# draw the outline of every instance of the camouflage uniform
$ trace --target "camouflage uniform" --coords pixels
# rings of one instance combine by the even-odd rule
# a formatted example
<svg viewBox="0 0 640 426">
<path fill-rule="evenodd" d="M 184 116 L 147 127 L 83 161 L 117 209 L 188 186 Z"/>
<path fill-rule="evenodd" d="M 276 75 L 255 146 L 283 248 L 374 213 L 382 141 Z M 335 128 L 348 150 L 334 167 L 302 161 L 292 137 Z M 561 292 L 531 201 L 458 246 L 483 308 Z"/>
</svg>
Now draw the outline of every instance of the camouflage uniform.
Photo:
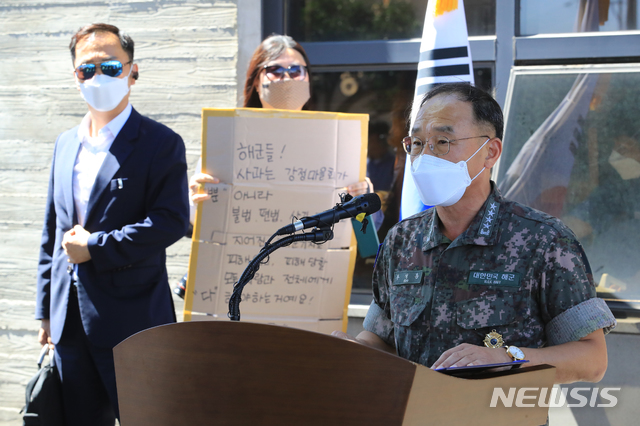
<svg viewBox="0 0 640 426">
<path fill-rule="evenodd" d="M 364 328 L 396 348 L 399 356 L 430 367 L 444 351 L 463 343 L 482 345 L 486 334 L 494 330 L 501 334 L 506 345 L 535 348 L 575 341 L 602 327 L 606 333 L 615 326 L 615 320 L 604 300 L 597 298 L 591 270 L 582 247 L 572 232 L 558 219 L 515 202 L 503 199 L 492 181 L 492 192 L 466 231 L 452 242 L 440 231 L 435 208 L 405 219 L 390 230 L 379 255 L 373 277 L 374 300 L 365 319 Z"/>
</svg>

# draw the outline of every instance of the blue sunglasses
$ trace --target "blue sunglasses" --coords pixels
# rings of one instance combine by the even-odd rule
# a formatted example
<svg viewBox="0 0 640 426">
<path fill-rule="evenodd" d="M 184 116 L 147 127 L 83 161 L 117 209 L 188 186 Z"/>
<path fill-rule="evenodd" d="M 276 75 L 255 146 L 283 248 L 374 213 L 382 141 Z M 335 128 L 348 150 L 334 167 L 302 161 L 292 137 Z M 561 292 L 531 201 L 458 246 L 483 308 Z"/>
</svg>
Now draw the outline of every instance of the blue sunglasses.
<svg viewBox="0 0 640 426">
<path fill-rule="evenodd" d="M 284 78 L 285 73 L 288 74 L 291 79 L 296 80 L 302 80 L 306 77 L 307 71 L 307 67 L 303 65 L 292 65 L 287 68 L 285 68 L 279 65 L 265 65 L 264 67 L 266 74 L 267 78 L 271 81 L 275 81 L 280 80 Z"/>
<path fill-rule="evenodd" d="M 111 77 L 118 77 L 122 73 L 123 69 L 123 65 L 120 61 L 114 60 L 99 63 L 102 73 Z M 88 80 L 94 77 L 97 67 L 95 64 L 82 64 L 75 69 L 75 72 L 79 80 Z M 125 65 L 130 63 L 133 61 L 128 61 Z"/>
</svg>

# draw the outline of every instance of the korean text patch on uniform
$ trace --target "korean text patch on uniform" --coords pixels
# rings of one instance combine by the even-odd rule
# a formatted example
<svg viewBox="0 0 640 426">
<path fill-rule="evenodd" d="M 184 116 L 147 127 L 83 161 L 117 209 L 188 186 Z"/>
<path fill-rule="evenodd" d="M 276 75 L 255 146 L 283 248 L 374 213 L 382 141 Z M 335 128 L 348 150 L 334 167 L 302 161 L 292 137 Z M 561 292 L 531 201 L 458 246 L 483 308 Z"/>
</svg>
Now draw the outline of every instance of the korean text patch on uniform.
<svg viewBox="0 0 640 426">
<path fill-rule="evenodd" d="M 515 287 L 519 286 L 521 277 L 520 273 L 503 272 L 481 271 L 470 271 L 468 282 L 470 284 L 490 285 L 505 286 L 511 286 Z"/>
<path fill-rule="evenodd" d="M 403 285 L 416 284 L 420 284 L 422 280 L 423 271 L 398 271 L 394 273 L 393 285 Z"/>
</svg>

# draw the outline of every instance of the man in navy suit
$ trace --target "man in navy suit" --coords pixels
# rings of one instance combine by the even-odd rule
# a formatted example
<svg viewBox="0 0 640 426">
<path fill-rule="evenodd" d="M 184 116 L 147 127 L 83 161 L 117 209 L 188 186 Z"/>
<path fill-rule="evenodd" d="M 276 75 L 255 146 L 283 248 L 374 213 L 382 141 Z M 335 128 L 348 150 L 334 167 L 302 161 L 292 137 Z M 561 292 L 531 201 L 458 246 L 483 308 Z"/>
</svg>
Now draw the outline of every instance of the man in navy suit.
<svg viewBox="0 0 640 426">
<path fill-rule="evenodd" d="M 181 137 L 168 128 L 136 112 L 129 103 L 130 88 L 138 77 L 138 67 L 133 62 L 134 41 L 112 25 L 94 24 L 81 28 L 72 38 L 70 46 L 76 81 L 89 110 L 79 126 L 61 134 L 55 142 L 39 261 L 36 318 L 41 320 L 40 343 L 55 344 L 55 355 L 62 382 L 67 425 L 114 425 L 118 410 L 112 347 L 133 334 L 150 327 L 175 322 L 175 313 L 167 278 L 165 249 L 184 235 L 189 221 L 185 148 Z"/>
</svg>

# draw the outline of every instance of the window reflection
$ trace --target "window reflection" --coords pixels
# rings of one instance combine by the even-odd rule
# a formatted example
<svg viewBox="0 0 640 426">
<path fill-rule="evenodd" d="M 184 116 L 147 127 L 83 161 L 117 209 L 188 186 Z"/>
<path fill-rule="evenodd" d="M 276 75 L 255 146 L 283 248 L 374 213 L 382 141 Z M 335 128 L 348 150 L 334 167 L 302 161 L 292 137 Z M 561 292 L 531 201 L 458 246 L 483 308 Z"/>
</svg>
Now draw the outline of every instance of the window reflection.
<svg viewBox="0 0 640 426">
<path fill-rule="evenodd" d="M 640 299 L 640 266 L 637 248 L 640 237 L 640 125 L 637 120 L 640 110 L 640 69 L 633 72 L 603 72 L 584 74 L 525 74 L 516 76 L 506 128 L 503 158 L 499 167 L 498 184 L 504 195 L 561 218 L 574 232 L 582 244 L 589 259 L 600 296 L 615 299 Z"/>
<path fill-rule="evenodd" d="M 427 5 L 428 1 L 420 0 L 285 0 L 286 32 L 299 42 L 405 39 L 421 37 Z M 467 20 L 468 32 L 470 36 L 495 34 L 495 0 L 477 0 L 464 3 Z"/>
<path fill-rule="evenodd" d="M 599 16 L 599 27 L 596 31 L 617 31 L 638 29 L 637 25 L 639 14 L 636 0 L 565 0 L 561 1 L 553 0 L 520 0 L 520 35 L 527 35 L 577 32 L 580 26 L 576 19 L 580 11 L 584 10 L 590 1 L 597 3 L 597 12 Z"/>
</svg>

